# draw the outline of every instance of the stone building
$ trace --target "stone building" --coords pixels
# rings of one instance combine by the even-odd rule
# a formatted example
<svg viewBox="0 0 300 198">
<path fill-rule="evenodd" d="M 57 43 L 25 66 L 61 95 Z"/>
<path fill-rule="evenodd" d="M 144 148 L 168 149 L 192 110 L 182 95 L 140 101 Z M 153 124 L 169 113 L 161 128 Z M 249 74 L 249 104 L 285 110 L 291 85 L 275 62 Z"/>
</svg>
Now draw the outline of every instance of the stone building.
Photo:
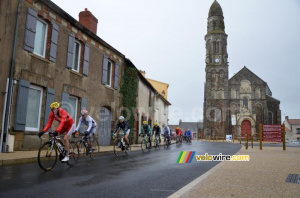
<svg viewBox="0 0 300 198">
<path fill-rule="evenodd" d="M 228 76 L 229 67 L 228 63 L 227 40 L 228 35 L 225 32 L 225 26 L 222 8 L 218 2 L 214 1 L 209 10 L 207 28 L 207 33 L 205 37 L 206 45 L 206 80 L 205 84 L 203 120 L 204 124 L 204 136 L 223 136 L 226 134 L 232 134 L 244 137 L 246 132 L 250 137 L 258 132 L 258 127 L 260 123 L 265 124 L 281 124 L 281 120 L 280 101 L 272 97 L 272 93 L 267 83 L 245 67 L 232 77 Z"/>
<path fill-rule="evenodd" d="M 12 71 L 12 89 L 11 112 L 8 120 L 3 118 L 1 133 L 1 148 L 5 148 L 7 139 L 5 131 L 9 131 L 9 135 L 14 135 L 14 150 L 21 150 L 36 149 L 40 143 L 37 135 L 43 128 L 47 122 L 50 111 L 49 105 L 54 101 L 60 101 L 63 108 L 67 109 L 77 124 L 81 109 L 87 109 L 99 124 L 98 135 L 100 145 L 109 145 L 111 129 L 120 113 L 121 95 L 119 91 L 124 69 L 124 55 L 97 36 L 97 19 L 87 9 L 80 13 L 80 23 L 51 1 L 47 0 L 35 1 L 31 0 L 20 1 L 12 0 L 10 1 L 1 1 L 1 10 L 0 14 L 1 26 L 0 30 L 1 44 L 1 49 L 7 49 L 0 57 L 2 69 L 0 83 L 2 93 L 7 94 L 7 78 L 9 78 L 9 71 Z M 0 113 L 5 112 L 6 106 L 5 99 L 7 95 L 2 95 Z M 16 38 L 16 46 L 13 48 L 14 38 Z"/>
</svg>

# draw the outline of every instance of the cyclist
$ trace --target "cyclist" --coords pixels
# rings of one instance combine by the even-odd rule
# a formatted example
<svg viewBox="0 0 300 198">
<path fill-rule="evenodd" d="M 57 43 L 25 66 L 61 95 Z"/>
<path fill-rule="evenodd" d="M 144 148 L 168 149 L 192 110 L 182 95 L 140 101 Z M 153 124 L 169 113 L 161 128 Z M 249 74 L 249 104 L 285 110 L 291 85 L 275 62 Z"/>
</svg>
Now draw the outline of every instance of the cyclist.
<svg viewBox="0 0 300 198">
<path fill-rule="evenodd" d="M 176 132 L 176 136 L 179 136 L 180 140 L 182 137 L 182 131 L 180 127 L 176 127 L 175 132 Z"/>
<path fill-rule="evenodd" d="M 121 129 L 122 130 L 124 134 L 124 138 L 127 146 L 126 148 L 128 151 L 129 147 L 129 141 L 128 136 L 130 132 L 130 128 L 128 123 L 125 120 L 124 122 L 124 118 L 125 117 L 121 116 L 119 118 L 118 124 L 117 122 L 116 127 L 112 135 L 113 136 L 114 136 L 116 132 L 117 132 L 120 127 Z"/>
<path fill-rule="evenodd" d="M 52 125 L 52 123 L 54 119 L 60 123 L 58 127 L 53 134 L 55 137 L 56 135 L 65 133 L 64 137 L 65 149 L 66 153 L 64 158 L 61 162 L 65 162 L 69 160 L 69 139 L 71 135 L 75 128 L 75 126 L 73 118 L 69 115 L 67 111 L 61 108 L 60 109 L 60 104 L 58 102 L 54 102 L 50 105 L 51 111 L 51 113 L 50 111 L 48 122 L 44 128 L 42 132 L 39 133 L 39 137 L 41 137 Z"/>
<path fill-rule="evenodd" d="M 150 139 L 151 135 L 151 129 L 150 125 L 148 125 L 147 121 L 143 121 L 143 123 L 141 127 L 140 136 L 141 134 L 146 135 L 148 135 L 148 140 L 150 144 L 150 150 L 151 148 L 151 137 Z"/>
<path fill-rule="evenodd" d="M 78 132 L 79 129 L 82 123 L 88 127 L 84 133 L 84 135 L 89 136 L 89 142 L 88 140 L 89 146 L 89 151 L 87 152 L 91 152 L 90 148 L 92 148 L 93 138 L 94 135 L 96 131 L 97 127 L 96 121 L 89 115 L 87 110 L 82 110 L 81 112 L 81 116 L 79 120 L 78 124 L 75 130 L 76 131 L 72 133 L 73 137 L 75 137 L 75 133 Z"/>
<path fill-rule="evenodd" d="M 191 141 L 191 131 L 188 129 L 186 132 L 186 139 L 188 142 L 188 136 L 190 141 Z"/>
<path fill-rule="evenodd" d="M 162 130 L 164 135 L 167 139 L 168 142 L 171 143 L 170 136 L 170 129 L 167 125 L 163 124 L 163 130 Z"/>
<path fill-rule="evenodd" d="M 158 123 L 155 122 L 152 130 L 153 132 L 153 136 L 154 134 L 156 138 L 158 135 L 159 139 L 159 143 L 161 143 L 161 139 L 160 136 L 161 130 L 159 126 L 158 127 Z"/>
</svg>

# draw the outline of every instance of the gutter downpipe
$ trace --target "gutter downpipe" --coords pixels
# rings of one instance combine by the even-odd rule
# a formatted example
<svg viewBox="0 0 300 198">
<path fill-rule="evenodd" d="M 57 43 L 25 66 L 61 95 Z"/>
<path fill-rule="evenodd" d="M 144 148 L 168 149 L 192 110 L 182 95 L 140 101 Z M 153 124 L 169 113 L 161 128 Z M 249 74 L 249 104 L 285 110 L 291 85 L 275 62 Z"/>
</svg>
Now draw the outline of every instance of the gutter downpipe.
<svg viewBox="0 0 300 198">
<path fill-rule="evenodd" d="M 17 17 L 16 22 L 14 39 L 13 50 L 12 58 L 11 63 L 11 67 L 9 81 L 8 89 L 7 100 L 5 115 L 4 124 L 4 128 L 3 133 L 4 137 L 2 135 L 0 144 L 1 142 L 0 152 L 8 152 L 7 148 L 8 142 L 8 125 L 10 117 L 10 109 L 12 97 L 13 79 L 15 64 L 15 57 L 17 40 L 18 30 L 19 21 L 20 11 L 20 5 L 22 0 L 19 0 L 18 4 L 17 13 Z M 5 138 L 6 143 L 4 148 L 2 151 L 2 144 L 4 143 L 3 140 Z"/>
</svg>

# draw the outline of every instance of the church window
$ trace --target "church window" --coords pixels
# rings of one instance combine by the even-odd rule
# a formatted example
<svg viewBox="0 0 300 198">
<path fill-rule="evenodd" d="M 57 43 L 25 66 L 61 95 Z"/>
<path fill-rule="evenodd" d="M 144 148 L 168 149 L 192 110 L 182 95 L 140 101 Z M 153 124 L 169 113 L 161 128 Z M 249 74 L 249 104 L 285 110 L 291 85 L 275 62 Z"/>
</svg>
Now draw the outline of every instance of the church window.
<svg viewBox="0 0 300 198">
<path fill-rule="evenodd" d="M 248 98 L 244 98 L 243 101 L 243 107 L 247 109 L 248 109 Z"/>
<path fill-rule="evenodd" d="M 216 109 L 215 112 L 215 120 L 216 122 L 220 122 L 221 120 L 221 110 L 220 109 Z"/>
<path fill-rule="evenodd" d="M 272 112 L 268 112 L 268 124 L 273 124 L 273 116 Z"/>
</svg>

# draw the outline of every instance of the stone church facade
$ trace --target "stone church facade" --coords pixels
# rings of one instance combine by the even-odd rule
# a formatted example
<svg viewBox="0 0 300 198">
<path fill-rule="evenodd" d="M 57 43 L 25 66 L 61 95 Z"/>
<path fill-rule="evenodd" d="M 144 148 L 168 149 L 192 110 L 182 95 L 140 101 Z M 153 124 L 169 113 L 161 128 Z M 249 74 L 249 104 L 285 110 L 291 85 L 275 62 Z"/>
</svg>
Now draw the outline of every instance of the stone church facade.
<svg viewBox="0 0 300 198">
<path fill-rule="evenodd" d="M 225 31 L 224 19 L 222 9 L 218 2 L 214 1 L 210 8 L 209 13 L 207 27 L 207 33 L 205 37 L 206 45 L 206 79 L 204 92 L 204 109 L 203 114 L 204 133 L 205 137 L 212 136 L 222 137 L 226 134 L 232 134 L 236 137 L 245 137 L 246 132 L 250 137 L 259 132 L 259 123 L 266 124 L 281 124 L 281 120 L 280 101 L 272 97 L 272 93 L 267 83 L 260 78 L 247 68 L 245 67 L 229 79 L 228 72 L 229 71 L 227 47 L 227 35 Z"/>
</svg>

